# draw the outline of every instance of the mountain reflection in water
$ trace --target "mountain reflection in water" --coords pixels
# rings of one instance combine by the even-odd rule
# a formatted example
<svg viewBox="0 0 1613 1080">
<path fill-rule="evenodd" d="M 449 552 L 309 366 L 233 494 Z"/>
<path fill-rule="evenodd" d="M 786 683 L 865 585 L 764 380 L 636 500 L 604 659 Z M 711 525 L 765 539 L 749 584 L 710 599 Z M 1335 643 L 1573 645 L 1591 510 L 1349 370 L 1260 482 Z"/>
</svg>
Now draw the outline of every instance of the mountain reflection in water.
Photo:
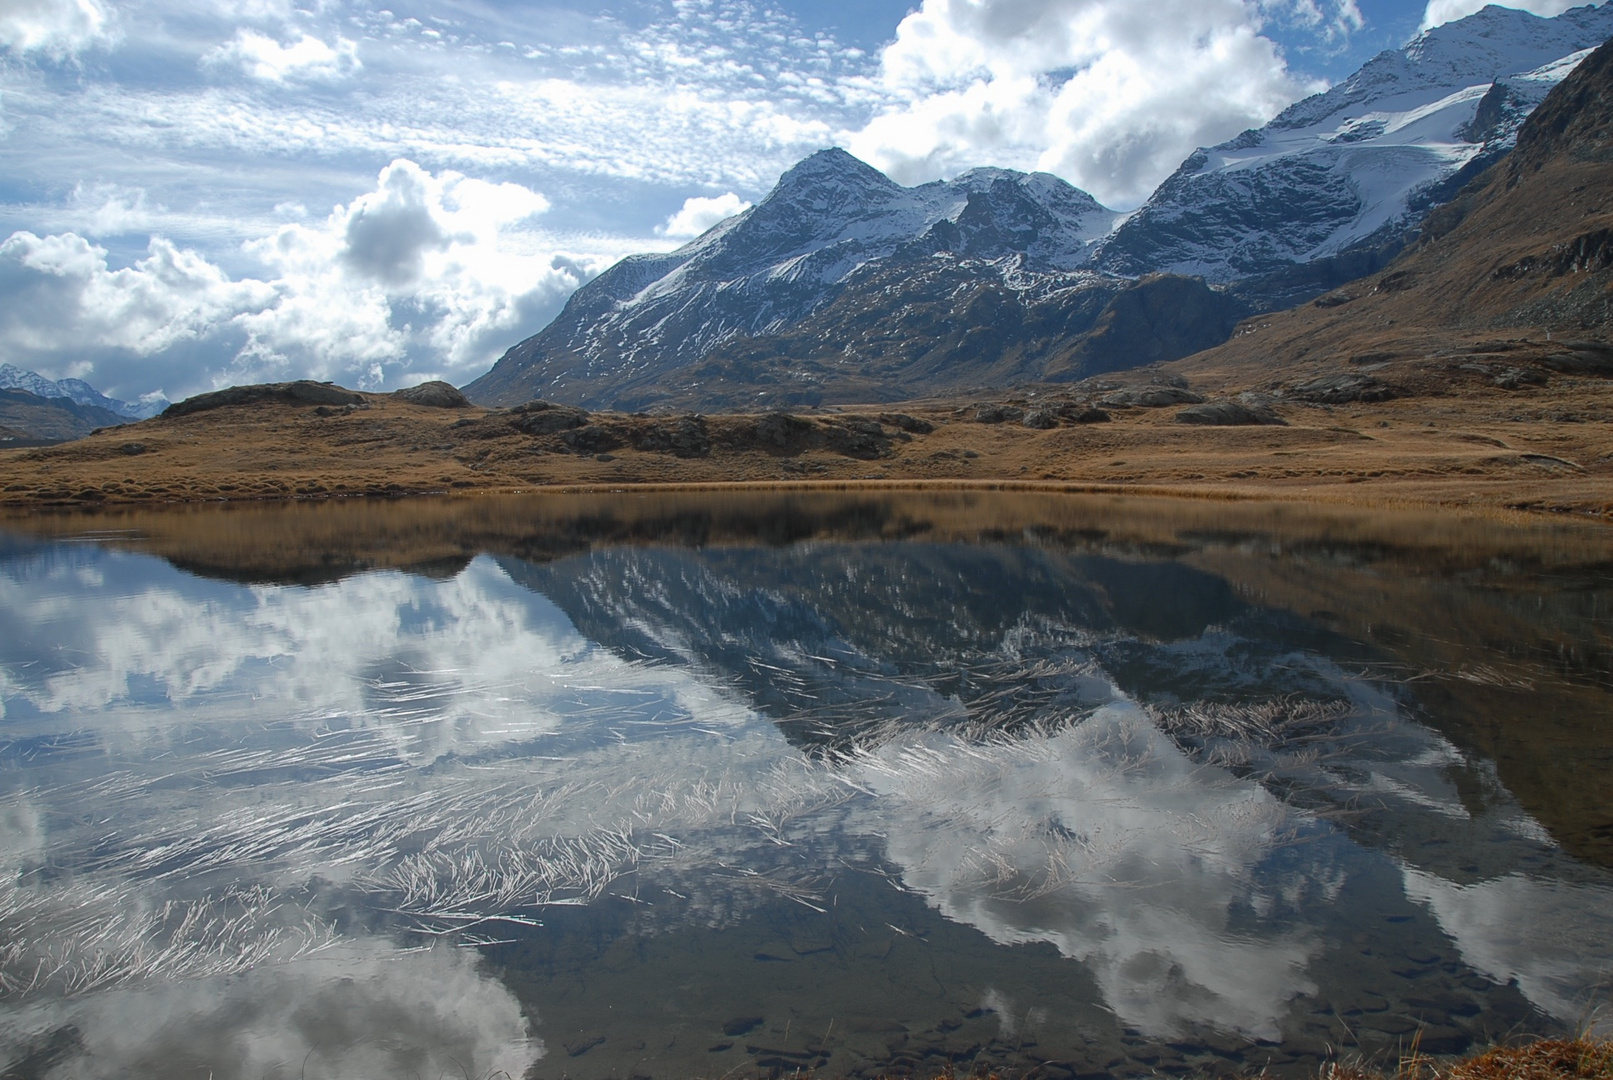
<svg viewBox="0 0 1613 1080">
<path fill-rule="evenodd" d="M 1547 1031 L 1596 1020 L 1613 959 L 1605 763 L 1613 753 L 1605 538 L 1474 526 L 1453 540 L 1410 525 L 1111 500 L 797 496 L 792 499 L 494 502 L 13 522 L 0 563 L 0 1057 L 21 1076 L 217 1075 L 708 1075 L 740 1067 L 854 1073 L 955 1063 L 1138 1074 L 1228 1064 L 1299 1071 L 1335 1046 L 1386 1053 L 1420 1031 L 1424 1048 L 1449 1052 L 1517 1028 Z"/>
</svg>

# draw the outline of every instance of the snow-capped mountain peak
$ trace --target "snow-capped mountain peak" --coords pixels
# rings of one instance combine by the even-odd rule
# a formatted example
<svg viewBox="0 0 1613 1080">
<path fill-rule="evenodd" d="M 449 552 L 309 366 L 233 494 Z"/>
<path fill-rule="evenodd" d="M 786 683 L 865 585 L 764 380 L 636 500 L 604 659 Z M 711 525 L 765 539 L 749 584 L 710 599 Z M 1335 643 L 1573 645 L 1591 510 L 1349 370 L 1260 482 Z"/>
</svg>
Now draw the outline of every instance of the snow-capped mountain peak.
<svg viewBox="0 0 1613 1080">
<path fill-rule="evenodd" d="M 1104 246 L 1096 263 L 1111 272 L 1136 274 L 1163 271 L 1198 274 L 1219 282 L 1265 276 L 1356 250 L 1380 250 L 1385 258 L 1413 233 L 1423 213 L 1511 149 L 1523 120 L 1588 51 L 1613 34 L 1613 5 L 1577 8 L 1551 19 L 1496 6 L 1422 33 L 1403 49 L 1381 53 L 1343 83 L 1293 105 L 1267 125 L 1215 147 L 1198 150 Z"/>
<path fill-rule="evenodd" d="M 107 397 L 83 380 L 73 378 L 50 380 L 33 372 L 6 363 L 0 365 L 0 389 L 19 389 L 44 399 L 65 398 L 79 405 L 104 409 L 128 420 L 146 419 L 162 411 L 169 403 L 166 399 L 156 395 L 133 404 Z"/>
</svg>

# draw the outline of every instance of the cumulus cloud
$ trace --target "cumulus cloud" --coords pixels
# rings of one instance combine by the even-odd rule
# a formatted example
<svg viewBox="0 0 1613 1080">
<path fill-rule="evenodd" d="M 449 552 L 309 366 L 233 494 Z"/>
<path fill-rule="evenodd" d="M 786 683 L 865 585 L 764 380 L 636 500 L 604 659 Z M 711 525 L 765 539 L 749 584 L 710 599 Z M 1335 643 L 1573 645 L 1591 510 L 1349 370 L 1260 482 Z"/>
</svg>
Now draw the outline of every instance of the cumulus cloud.
<svg viewBox="0 0 1613 1080">
<path fill-rule="evenodd" d="M 664 224 L 656 228 L 657 234 L 671 238 L 690 238 L 697 237 L 716 224 L 748 209 L 752 204 L 731 191 L 716 197 L 691 197 L 686 199 L 681 209 L 669 217 Z"/>
<path fill-rule="evenodd" d="M 352 74 L 362 66 L 358 57 L 356 43 L 339 35 L 334 46 L 301 32 L 285 44 L 254 30 L 243 29 L 238 31 L 233 39 L 204 56 L 203 63 L 207 65 L 236 67 L 253 78 L 278 83 L 300 80 L 330 81 Z"/>
<path fill-rule="evenodd" d="M 1276 45 L 1260 33 L 1265 15 L 1245 0 L 1167 0 L 1146 6 L 1122 0 L 929 0 L 902 22 L 880 59 L 880 81 L 893 102 L 851 137 L 851 151 L 909 183 L 950 175 L 974 165 L 995 164 L 1054 172 L 1112 204 L 1127 205 L 1140 201 L 1196 147 L 1217 142 L 1263 122 L 1304 93 L 1321 87 L 1302 82 L 1289 71 Z"/>
<path fill-rule="evenodd" d="M 1574 7 L 1581 6 L 1585 0 L 1428 0 L 1421 26 L 1425 30 L 1472 15 L 1490 5 L 1506 7 L 1529 12 L 1543 17 L 1554 17 Z"/>
<path fill-rule="evenodd" d="M 0 5 L 0 46 L 21 53 L 36 53 L 60 60 L 87 48 L 108 42 L 112 36 L 111 18 L 105 6 L 97 0 L 5 0 Z"/>
<path fill-rule="evenodd" d="M 461 381 L 480 373 L 502 350 L 543 324 L 569 293 L 601 267 L 603 257 L 555 250 L 529 226 L 549 205 L 543 195 L 515 183 L 491 183 L 448 171 L 435 174 L 401 158 L 380 171 L 375 188 L 338 207 L 321 221 L 289 223 L 244 245 L 266 272 L 237 280 L 199 253 L 155 236 L 144 259 L 114 268 L 107 250 L 72 232 L 43 236 L 18 231 L 0 245 L 0 355 L 10 362 L 137 396 L 157 381 L 173 396 L 232 382 L 304 375 L 379 390 L 391 381 L 443 376 Z M 112 191 L 97 214 L 110 230 L 139 218 L 141 199 Z M 198 348 L 208 360 L 196 367 Z"/>
<path fill-rule="evenodd" d="M 1195 765 L 1129 702 L 1116 701 L 1065 732 L 980 748 L 938 738 L 916 748 L 897 741 L 864 759 L 858 781 L 881 795 L 877 821 L 904 882 L 950 918 L 976 927 L 1004 945 L 1046 941 L 1089 965 L 1108 1003 L 1125 1022 L 1152 1036 L 1170 1037 L 1201 1023 L 1275 1040 L 1290 999 L 1315 989 L 1305 970 L 1319 948 L 1312 935 L 1270 928 L 1255 936 L 1229 933 L 1236 907 L 1272 908 L 1275 900 L 1261 896 L 1256 867 L 1298 827 L 1294 814 L 1253 782 L 1239 781 L 1222 769 Z M 1331 888 L 1331 867 L 1315 864 L 1284 885 L 1291 899 Z"/>
<path fill-rule="evenodd" d="M 54 1074 L 87 1077 L 168 1077 L 192 1072 L 221 1079 L 293 1074 L 337 1076 L 520 1076 L 543 1052 L 542 1042 L 532 1039 L 519 1002 L 500 982 L 479 970 L 476 957 L 451 948 L 409 952 L 374 939 L 343 946 L 329 957 L 281 966 L 266 965 L 239 977 L 100 994 L 80 1003 L 57 1003 L 0 1032 L 0 1045 L 14 1050 L 49 1041 L 51 1030 L 70 1025 L 77 1033 L 74 1049 Z"/>
</svg>

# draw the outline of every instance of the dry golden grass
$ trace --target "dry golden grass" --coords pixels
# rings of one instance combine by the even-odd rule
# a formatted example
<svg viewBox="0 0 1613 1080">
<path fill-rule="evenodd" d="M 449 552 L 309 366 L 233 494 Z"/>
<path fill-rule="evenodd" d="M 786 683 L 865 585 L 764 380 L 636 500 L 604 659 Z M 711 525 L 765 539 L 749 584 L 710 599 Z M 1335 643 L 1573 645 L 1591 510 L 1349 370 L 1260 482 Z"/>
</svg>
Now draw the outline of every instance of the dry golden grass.
<svg viewBox="0 0 1613 1080">
<path fill-rule="evenodd" d="M 1451 1062 L 1443 1062 L 1413 1050 L 1401 1059 L 1393 1071 L 1388 1072 L 1361 1064 L 1333 1063 L 1322 1069 L 1319 1080 L 1613 1080 L 1613 1043 L 1585 1038 L 1570 1039 L 1545 1039 L 1496 1048 Z"/>
<path fill-rule="evenodd" d="M 1027 490 L 1170 494 L 1219 499 L 1275 499 L 1377 506 L 1437 506 L 1485 513 L 1544 512 L 1613 521 L 1613 381 L 1558 377 L 1548 386 L 1512 391 L 1453 383 L 1425 396 L 1333 407 L 1280 405 L 1287 426 L 1204 428 L 1175 423 L 1176 408 L 1116 410 L 1112 422 L 1034 430 L 1017 423 L 975 423 L 969 403 L 920 402 L 905 409 L 935 425 L 932 432 L 910 434 L 887 427 L 889 440 L 878 456 L 855 457 L 821 445 L 786 448 L 717 440 L 708 454 L 686 458 L 622 445 L 602 454 L 569 452 L 553 437 L 524 436 L 484 410 L 427 409 L 376 395 L 368 408 L 330 416 L 290 405 L 241 406 L 116 428 L 52 448 L 0 451 L 0 505 L 28 506 L 321 499 L 434 492 L 668 490 L 733 486 L 782 488 L 1021 487 Z M 707 417 L 714 433 L 743 427 L 744 418 Z M 624 426 L 645 421 L 600 414 L 602 422 Z M 821 424 L 857 414 L 806 414 Z M 1218 377 L 1203 372 L 1194 381 L 1209 390 Z"/>
</svg>

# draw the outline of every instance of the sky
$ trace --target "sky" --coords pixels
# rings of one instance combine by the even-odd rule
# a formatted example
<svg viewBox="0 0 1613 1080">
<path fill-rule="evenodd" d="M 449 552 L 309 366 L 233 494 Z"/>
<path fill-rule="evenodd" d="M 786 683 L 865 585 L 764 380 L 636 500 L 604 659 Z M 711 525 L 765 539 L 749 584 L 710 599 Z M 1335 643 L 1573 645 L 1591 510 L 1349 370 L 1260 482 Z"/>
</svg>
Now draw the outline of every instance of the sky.
<svg viewBox="0 0 1613 1080">
<path fill-rule="evenodd" d="M 822 147 L 841 145 L 906 185 L 951 176 L 980 164 L 1053 172 L 1120 210 L 1136 207 L 1191 151 L 1265 122 L 1291 102 L 1343 79 L 1374 54 L 1482 6 L 1478 0 L 632 0 L 603 5 L 560 0 L 0 0 L 0 360 L 51 378 L 77 377 L 124 401 L 162 393 L 172 400 L 229 384 L 310 377 L 380 391 L 440 377 L 461 386 L 554 317 L 574 289 L 627 253 L 671 249 L 761 198 L 788 166 Z M 1560 14 L 1569 0 L 1509 0 L 1538 14 Z"/>
</svg>

